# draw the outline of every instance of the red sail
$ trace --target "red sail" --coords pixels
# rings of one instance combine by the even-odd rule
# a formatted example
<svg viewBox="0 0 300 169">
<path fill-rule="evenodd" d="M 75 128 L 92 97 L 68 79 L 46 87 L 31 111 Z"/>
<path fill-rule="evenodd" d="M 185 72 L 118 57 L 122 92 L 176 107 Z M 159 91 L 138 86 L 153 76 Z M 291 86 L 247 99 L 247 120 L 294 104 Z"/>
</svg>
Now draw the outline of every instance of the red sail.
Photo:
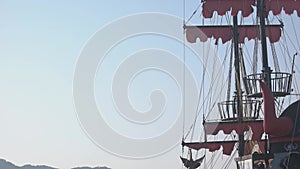
<svg viewBox="0 0 300 169">
<path fill-rule="evenodd" d="M 267 13 L 271 11 L 272 11 L 274 15 L 279 15 L 283 9 L 284 12 L 289 15 L 293 14 L 294 11 L 297 11 L 299 18 L 300 16 L 300 1 L 298 0 L 266 0 L 266 9 Z"/>
<path fill-rule="evenodd" d="M 205 42 L 209 39 L 207 38 L 212 38 L 216 39 L 216 44 L 218 41 L 218 39 L 221 39 L 223 44 L 231 40 L 232 38 L 232 26 L 222 26 L 218 27 L 214 26 L 187 26 L 186 29 L 186 37 L 189 43 L 196 43 L 197 38 L 199 38 L 201 42 Z"/>
<path fill-rule="evenodd" d="M 210 18 L 212 17 L 214 12 L 216 11 L 218 14 L 219 15 L 223 16 L 226 12 L 231 11 L 231 13 L 234 17 L 238 12 L 239 11 L 241 11 L 244 17 L 246 17 L 253 13 L 253 8 L 251 7 L 255 5 L 255 0 L 206 0 L 204 4 L 203 3 L 203 8 L 202 13 L 205 18 Z"/>
<path fill-rule="evenodd" d="M 223 154 L 227 155 L 231 155 L 231 154 L 233 151 L 235 144 L 239 141 L 216 141 L 214 142 L 197 142 L 187 143 L 183 143 L 183 145 L 195 150 L 206 149 L 207 149 L 211 152 L 213 152 L 222 148 L 223 148 Z M 259 148 L 261 152 L 264 152 L 264 141 L 262 140 L 258 140 L 260 141 L 249 141 L 245 142 L 245 151 L 244 155 L 247 155 L 252 154 L 252 150 L 255 144 L 258 144 Z"/>
<path fill-rule="evenodd" d="M 208 38 L 212 38 L 216 39 L 216 45 L 219 39 L 221 39 L 223 44 L 231 40 L 233 36 L 232 35 L 233 27 L 231 26 L 187 26 L 186 29 L 186 35 L 188 42 L 192 43 L 196 43 L 196 40 L 199 38 L 201 42 L 205 42 Z M 255 39 L 257 36 L 260 40 L 260 33 L 258 27 L 259 26 L 249 25 L 243 25 L 245 26 L 240 26 L 238 27 L 239 35 L 239 43 L 244 43 L 246 37 L 249 40 Z M 266 35 L 269 39 L 271 43 L 273 43 L 278 42 L 281 36 L 281 25 L 268 25 L 270 26 L 266 26 Z"/>
<path fill-rule="evenodd" d="M 205 2 L 203 5 L 202 15 L 206 18 L 210 18 L 212 17 L 214 12 L 215 12 L 219 15 L 223 16 L 227 12 L 231 11 L 231 15 L 235 16 L 240 10 L 244 18 L 245 17 L 246 17 L 253 13 L 253 6 L 255 6 L 255 0 L 205 0 Z M 300 16 L 300 1 L 298 0 L 265 0 L 266 4 L 266 8 L 267 14 L 271 11 L 272 11 L 274 15 L 278 15 L 283 10 L 284 10 L 286 14 L 291 14 L 295 11 L 299 12 L 298 13 L 299 18 Z"/>
<path fill-rule="evenodd" d="M 231 154 L 233 151 L 234 146 L 237 141 L 221 141 L 219 142 L 206 142 L 188 143 L 184 143 L 184 145 L 192 149 L 197 150 L 203 149 L 207 149 L 211 152 L 213 152 L 220 149 L 222 145 L 223 149 L 223 154 L 227 155 L 231 155 Z"/>
<path fill-rule="evenodd" d="M 279 137 L 288 135 L 292 130 L 293 126 L 293 121 L 291 118 L 287 117 L 281 117 L 277 118 L 275 112 L 274 97 L 270 89 L 266 84 L 261 81 L 260 80 L 260 85 L 262 90 L 262 94 L 264 103 L 264 129 L 265 133 L 266 133 L 273 137 Z"/>
<path fill-rule="evenodd" d="M 205 128 L 206 134 L 213 135 L 219 134 L 217 133 L 222 130 L 225 134 L 230 134 L 234 129 L 238 134 L 242 134 L 246 131 L 249 131 L 249 128 L 250 126 L 253 133 L 252 140 L 260 140 L 264 131 L 263 130 L 263 121 L 261 120 L 259 120 L 254 121 L 245 121 L 242 123 L 238 123 L 237 121 L 233 122 L 221 122 L 205 123 Z"/>
</svg>

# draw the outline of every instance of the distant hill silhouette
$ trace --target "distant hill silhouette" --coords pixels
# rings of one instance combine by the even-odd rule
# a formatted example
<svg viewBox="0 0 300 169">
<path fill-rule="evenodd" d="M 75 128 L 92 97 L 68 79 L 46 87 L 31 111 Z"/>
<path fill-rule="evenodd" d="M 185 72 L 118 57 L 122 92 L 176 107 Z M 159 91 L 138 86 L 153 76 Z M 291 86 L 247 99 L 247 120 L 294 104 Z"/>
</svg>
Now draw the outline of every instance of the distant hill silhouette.
<svg viewBox="0 0 300 169">
<path fill-rule="evenodd" d="M 10 162 L 3 159 L 0 159 L 0 169 L 57 169 L 59 168 L 55 168 L 43 165 L 34 166 L 32 165 L 26 165 L 19 167 L 21 166 L 17 166 Z M 76 167 L 71 169 L 109 169 L 111 168 L 103 167 L 93 167 L 95 168 L 91 167 Z"/>
<path fill-rule="evenodd" d="M 109 169 L 111 168 L 103 167 L 93 167 L 95 168 L 89 167 L 77 167 L 75 168 L 71 168 L 74 169 Z"/>
<path fill-rule="evenodd" d="M 50 167 L 42 165 L 38 166 L 26 165 L 20 167 L 15 165 L 10 162 L 7 161 L 3 159 L 0 159 L 0 169 L 58 169 L 56 168 Z"/>
</svg>

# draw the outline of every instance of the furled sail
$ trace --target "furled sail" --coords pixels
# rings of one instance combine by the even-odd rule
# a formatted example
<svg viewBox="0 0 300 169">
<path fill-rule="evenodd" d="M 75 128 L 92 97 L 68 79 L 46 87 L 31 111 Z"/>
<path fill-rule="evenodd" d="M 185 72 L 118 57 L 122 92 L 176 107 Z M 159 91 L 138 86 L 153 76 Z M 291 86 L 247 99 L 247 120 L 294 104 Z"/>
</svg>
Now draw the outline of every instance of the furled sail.
<svg viewBox="0 0 300 169">
<path fill-rule="evenodd" d="M 218 15 L 225 15 L 226 12 L 231 12 L 231 15 L 234 16 L 240 11 L 242 13 L 243 17 L 246 17 L 253 13 L 253 6 L 256 6 L 255 0 L 204 0 L 202 15 L 206 18 L 212 18 L 212 17 L 215 11 Z M 300 16 L 300 1 L 298 0 L 265 0 L 266 4 L 266 10 L 267 14 L 271 12 L 272 10 L 273 15 L 278 15 L 282 12 L 280 11 L 285 11 L 285 13 L 290 15 L 295 11 L 297 11 L 299 18 Z"/>
<path fill-rule="evenodd" d="M 249 131 L 249 126 L 253 132 L 252 140 L 260 140 L 264 131 L 263 128 L 263 121 L 261 120 L 254 120 L 252 121 L 245 121 L 242 123 L 238 123 L 237 121 L 227 122 L 215 122 L 205 123 L 205 130 L 207 134 L 214 135 L 218 134 L 218 132 L 222 130 L 225 134 L 229 134 L 234 130 L 237 132 L 235 133 L 241 134 L 245 132 L 245 131 Z"/>
<path fill-rule="evenodd" d="M 268 14 L 271 10 L 273 13 L 273 15 L 279 15 L 283 9 L 284 12 L 289 15 L 293 14 L 294 11 L 297 11 L 299 18 L 300 16 L 300 1 L 298 0 L 266 0 L 266 10 Z"/>
<path fill-rule="evenodd" d="M 238 12 L 241 12 L 242 16 L 246 17 L 253 13 L 254 9 L 252 8 L 257 5 L 255 0 L 203 0 L 202 15 L 206 18 L 212 18 L 215 11 L 219 15 L 224 15 L 230 11 L 232 16 L 236 16 Z M 223 44 L 231 40 L 233 36 L 233 28 L 231 25 L 225 26 L 186 26 L 186 34 L 187 40 L 191 43 L 195 43 L 198 38 L 199 38 L 201 42 L 205 42 L 208 38 L 212 38 L 216 39 L 216 45 L 220 38 Z M 271 12 L 275 15 L 279 15 L 283 10 L 287 14 L 291 15 L 296 10 L 300 18 L 300 0 L 265 0 L 266 5 L 266 9 L 267 15 Z M 239 43 L 244 43 L 246 37 L 249 40 L 255 39 L 257 36 L 260 40 L 260 32 L 257 25 L 244 25 L 238 27 L 239 37 Z M 282 25 L 266 25 L 266 35 L 269 39 L 271 43 L 278 42 L 281 36 L 281 29 Z"/>
<path fill-rule="evenodd" d="M 231 11 L 231 15 L 235 16 L 238 12 L 239 11 L 241 11 L 244 17 L 246 17 L 253 13 L 253 8 L 251 7 L 255 5 L 255 1 L 253 0 L 205 0 L 203 7 L 202 15 L 206 18 L 210 18 L 212 17 L 214 12 L 217 12 L 218 15 L 225 15 L 226 12 Z"/>
<path fill-rule="evenodd" d="M 233 36 L 233 28 L 231 25 L 225 26 L 186 26 L 186 37 L 189 43 L 196 43 L 197 39 L 199 38 L 201 42 L 204 42 L 208 40 L 208 38 L 212 38 L 216 39 L 216 45 L 219 39 L 221 39 L 223 44 L 231 40 Z M 244 43 L 246 37 L 249 40 L 255 39 L 257 36 L 260 40 L 260 32 L 258 26 L 252 25 L 242 25 L 238 27 L 239 37 L 239 43 Z M 269 25 L 267 26 L 266 27 L 266 35 L 269 39 L 271 43 L 273 43 L 278 42 L 281 36 L 281 25 Z"/>
<path fill-rule="evenodd" d="M 237 141 L 218 141 L 214 142 L 199 142 L 183 143 L 183 145 L 192 149 L 197 150 L 203 149 L 207 149 L 211 152 L 213 152 L 220 149 L 222 146 L 223 148 L 223 154 L 227 155 L 231 155 L 231 154 L 233 151 L 234 146 Z"/>
<path fill-rule="evenodd" d="M 213 152 L 221 149 L 222 146 L 223 154 L 227 155 L 231 155 L 231 154 L 233 151 L 235 144 L 239 141 L 232 140 L 234 141 L 222 141 L 204 142 L 196 142 L 184 143 L 183 141 L 182 145 L 194 150 L 207 149 L 211 152 Z M 265 151 L 264 150 L 264 140 L 261 140 L 255 141 L 252 140 L 250 141 L 245 142 L 245 155 L 253 154 L 252 153 L 252 151 L 261 152 Z M 258 145 L 257 150 L 254 150 L 255 145 Z"/>
</svg>

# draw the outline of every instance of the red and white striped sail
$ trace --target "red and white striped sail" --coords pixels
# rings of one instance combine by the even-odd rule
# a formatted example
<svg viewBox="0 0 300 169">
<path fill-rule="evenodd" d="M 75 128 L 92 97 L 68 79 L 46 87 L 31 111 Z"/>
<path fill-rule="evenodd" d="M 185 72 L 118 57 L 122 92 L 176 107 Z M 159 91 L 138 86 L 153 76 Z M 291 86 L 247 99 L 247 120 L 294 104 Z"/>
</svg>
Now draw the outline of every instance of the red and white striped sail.
<svg viewBox="0 0 300 169">
<path fill-rule="evenodd" d="M 256 4 L 255 0 L 205 0 L 203 4 L 203 6 L 202 15 L 206 18 L 211 18 L 215 12 L 219 15 L 225 15 L 226 12 L 231 12 L 231 15 L 234 16 L 240 11 L 244 17 L 246 17 L 250 15 L 254 11 L 253 8 Z M 295 11 L 297 11 L 299 18 L 300 16 L 300 1 L 298 0 L 265 0 L 266 4 L 266 10 L 267 14 L 271 12 L 274 14 L 272 15 L 277 15 L 281 13 L 281 11 L 285 11 L 285 13 L 290 15 Z"/>
<path fill-rule="evenodd" d="M 212 38 L 216 39 L 216 44 L 220 38 L 223 44 L 231 40 L 233 36 L 233 27 L 231 26 L 187 26 L 186 29 L 186 37 L 189 43 L 196 43 L 197 39 L 198 39 L 202 42 L 204 42 L 208 40 L 208 38 Z M 260 32 L 258 28 L 258 26 L 250 25 L 243 25 L 245 26 L 240 26 L 238 27 L 239 35 L 239 43 L 244 43 L 246 38 L 249 40 L 255 39 L 257 36 L 260 40 Z M 273 43 L 278 42 L 281 36 L 281 25 L 268 25 L 270 26 L 266 26 L 266 35 L 269 39 L 271 43 Z"/>
<path fill-rule="evenodd" d="M 226 134 L 230 134 L 232 131 L 236 131 L 236 133 L 241 134 L 242 134 L 247 131 L 251 128 L 252 132 L 253 132 L 252 139 L 255 140 L 260 140 L 262 136 L 264 131 L 263 128 L 263 121 L 261 120 L 255 120 L 251 121 L 245 121 L 241 123 L 236 122 L 238 121 L 219 122 L 215 122 L 205 123 L 205 128 L 206 134 L 213 135 L 217 135 L 219 131 L 223 131 L 225 135 Z"/>
<path fill-rule="evenodd" d="M 218 142 L 200 142 L 188 143 L 184 143 L 184 145 L 192 149 L 197 150 L 203 149 L 207 149 L 211 152 L 213 152 L 220 149 L 222 146 L 223 150 L 223 154 L 227 155 L 231 155 L 232 151 L 233 153 L 234 146 L 237 141 L 220 141 Z"/>
<path fill-rule="evenodd" d="M 202 8 L 202 14 L 205 18 L 209 18 L 213 17 L 213 14 L 216 13 L 222 16 L 229 12 L 234 16 L 241 12 L 242 16 L 246 17 L 253 13 L 257 2 L 254 0 L 204 0 Z M 195 43 L 199 38 L 201 42 L 206 42 L 208 38 L 212 38 L 216 39 L 216 45 L 220 38 L 223 44 L 231 40 L 233 36 L 233 27 L 229 25 L 227 26 L 186 26 L 186 34 L 187 40 L 191 43 Z M 291 15 L 296 10 L 300 18 L 300 0 L 265 0 L 266 5 L 266 9 L 267 15 L 272 12 L 274 16 L 275 15 L 279 15 L 283 11 L 287 14 Z M 260 32 L 258 26 L 252 25 L 245 25 L 243 26 L 239 26 L 238 30 L 239 34 L 239 43 L 244 43 L 246 38 L 250 40 L 257 38 L 260 38 Z M 271 43 L 278 42 L 281 36 L 281 25 L 266 25 L 266 35 Z"/>
<path fill-rule="evenodd" d="M 241 11 L 243 16 L 246 17 L 253 13 L 253 6 L 255 5 L 255 1 L 253 0 L 205 0 L 202 7 L 203 7 L 202 14 L 205 18 L 210 18 L 212 17 L 214 12 L 215 12 L 219 15 L 225 15 L 227 11 L 228 12 L 231 11 L 231 15 L 235 16 L 240 11 Z"/>
<path fill-rule="evenodd" d="M 222 149 L 224 155 L 231 155 L 235 146 L 235 144 L 239 141 L 216 141 L 212 142 L 199 142 L 183 143 L 183 145 L 187 147 L 195 150 L 206 149 L 212 152 Z M 253 141 L 245 142 L 245 150 L 244 154 L 247 155 L 251 154 L 255 144 L 257 144 L 260 151 L 264 152 L 264 140 L 261 140 L 257 141 Z"/>
</svg>

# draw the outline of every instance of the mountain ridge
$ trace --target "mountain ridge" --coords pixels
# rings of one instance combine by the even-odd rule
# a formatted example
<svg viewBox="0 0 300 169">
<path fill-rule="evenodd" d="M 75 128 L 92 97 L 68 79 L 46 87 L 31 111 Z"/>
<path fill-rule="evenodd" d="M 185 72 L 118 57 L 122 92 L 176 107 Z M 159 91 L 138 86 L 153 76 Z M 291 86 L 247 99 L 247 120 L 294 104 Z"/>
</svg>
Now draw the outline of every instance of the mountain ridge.
<svg viewBox="0 0 300 169">
<path fill-rule="evenodd" d="M 4 159 L 0 159 L 0 169 L 58 169 L 60 168 L 56 168 L 44 165 L 33 165 L 27 164 L 22 166 L 18 166 Z M 75 167 L 70 169 L 110 169 L 112 168 L 104 167 L 106 166 L 102 167 L 90 167 L 84 166 L 86 167 Z"/>
</svg>

